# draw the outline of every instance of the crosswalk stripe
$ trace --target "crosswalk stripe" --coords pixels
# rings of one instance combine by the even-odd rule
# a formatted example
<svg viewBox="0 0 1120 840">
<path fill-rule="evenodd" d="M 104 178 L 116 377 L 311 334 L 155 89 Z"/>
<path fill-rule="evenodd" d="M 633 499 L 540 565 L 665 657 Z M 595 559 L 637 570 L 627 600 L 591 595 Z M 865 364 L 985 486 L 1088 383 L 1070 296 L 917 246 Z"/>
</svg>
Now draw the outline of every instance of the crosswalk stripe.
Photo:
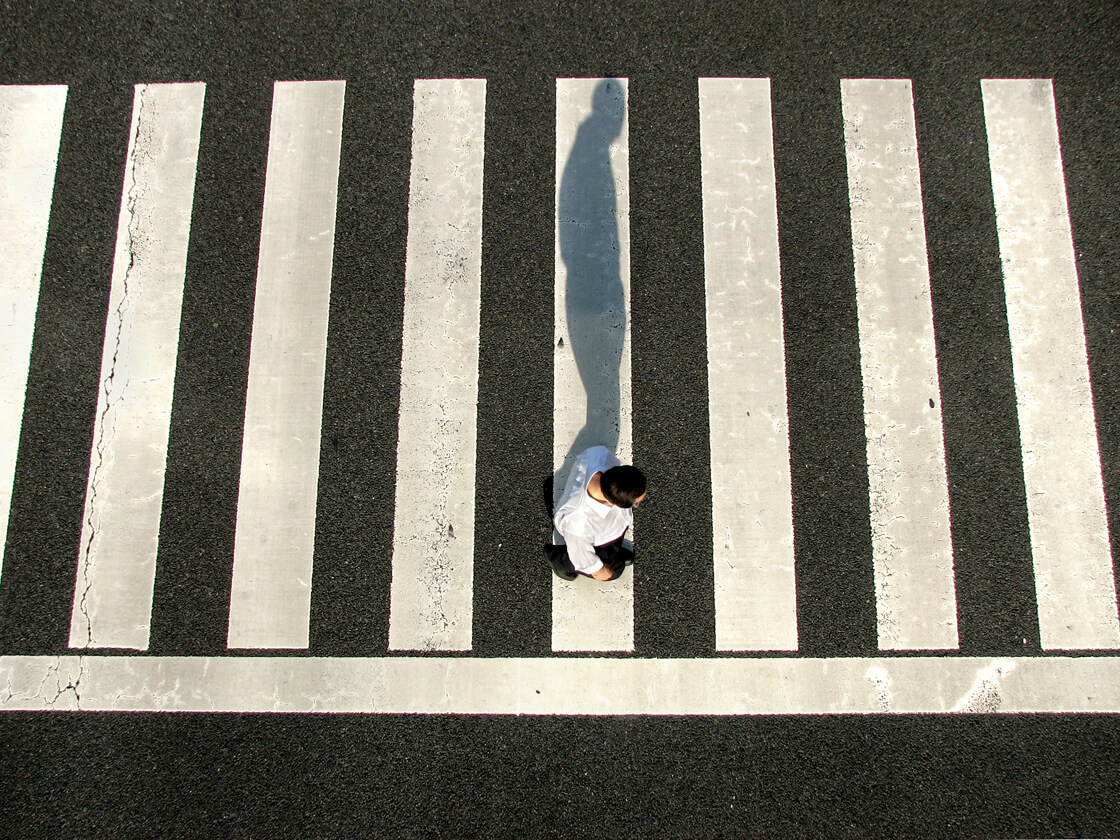
<svg viewBox="0 0 1120 840">
<path fill-rule="evenodd" d="M 707 323 L 716 651 L 795 651 L 814 625 L 797 611 L 785 364 L 795 345 L 784 346 L 783 314 L 769 80 L 701 79 L 698 83 Z M 482 207 L 486 81 L 416 80 L 407 256 L 388 647 L 394 651 L 466 651 L 472 648 Z M 922 193 L 911 84 L 905 80 L 848 79 L 840 81 L 855 276 L 880 650 L 952 650 L 958 647 L 953 557 Z M 1015 381 L 1042 647 L 1051 650 L 1120 649 L 1120 629 L 1077 277 L 1052 84 L 1046 80 L 983 80 L 982 94 Z M 345 81 L 276 83 L 259 258 L 227 640 L 229 648 L 308 648 L 325 355 Z M 147 649 L 183 288 L 205 84 L 135 86 L 83 517 L 65 541 L 80 551 L 74 590 L 56 598 L 70 618 L 70 647 Z M 555 185 L 554 492 L 560 493 L 574 454 L 601 442 L 631 460 L 627 80 L 557 79 Z M 7 517 L 67 89 L 63 86 L 0 86 L 0 245 L 12 258 L 0 269 L 1 337 L 0 402 L 11 416 L 3 432 L 1 517 Z M 634 651 L 633 574 L 613 585 L 552 581 L 552 651 Z M 616 342 L 594 346 L 596 378 L 581 378 L 571 290 L 586 292 L 596 301 Z M 11 582 L 31 579 L 9 556 Z"/>
<path fill-rule="evenodd" d="M 69 637 L 69 646 L 147 649 L 182 300 L 205 88 L 204 83 L 136 85 L 119 216 L 95 419 Z"/>
<path fill-rule="evenodd" d="M 841 81 L 857 297 L 879 643 L 880 650 L 958 648 L 956 604 L 939 386 L 913 102 L 910 80 L 847 79 Z"/>
<path fill-rule="evenodd" d="M 1068 211 L 1052 82 L 1045 79 L 989 79 L 981 81 L 1013 363 L 1042 647 L 1049 649 L 1099 649 L 1120 647 L 1120 629 L 1089 374 L 1079 286 Z"/>
<path fill-rule="evenodd" d="M 475 657 L 137 657 L 131 656 L 0 656 L 0 710 L 57 711 L 571 715 L 721 715 L 1120 713 L 1120 657 L 929 657 L 763 658 Z"/>
<path fill-rule="evenodd" d="M 587 79 L 556 79 L 556 237 L 554 371 L 554 500 L 560 500 L 574 458 L 586 448 L 603 444 L 625 464 L 632 458 L 629 317 L 629 181 L 626 79 Z M 554 577 L 552 604 L 552 647 L 554 651 L 628 651 L 633 649 L 633 573 L 605 585 L 581 576 L 571 583 Z"/>
<path fill-rule="evenodd" d="M 306 81 L 275 83 L 247 391 L 227 645 L 232 648 L 307 648 L 308 636 L 322 401 L 345 81 Z"/>
<path fill-rule="evenodd" d="M 416 80 L 414 91 L 413 147 L 405 276 L 404 324 L 390 615 L 389 648 L 393 650 L 469 650 L 472 637 L 475 467 L 481 277 L 483 174 L 486 82 L 481 79 Z"/>
<path fill-rule="evenodd" d="M 717 650 L 796 650 L 798 646 L 789 445 L 778 231 L 769 79 L 699 79 L 704 227 L 716 632 Z"/>
<path fill-rule="evenodd" d="M 68 87 L 63 85 L 0 86 L 0 252 L 5 256 L 0 263 L 0 573 L 2 564 L 22 420 L 42 268 Z"/>
</svg>

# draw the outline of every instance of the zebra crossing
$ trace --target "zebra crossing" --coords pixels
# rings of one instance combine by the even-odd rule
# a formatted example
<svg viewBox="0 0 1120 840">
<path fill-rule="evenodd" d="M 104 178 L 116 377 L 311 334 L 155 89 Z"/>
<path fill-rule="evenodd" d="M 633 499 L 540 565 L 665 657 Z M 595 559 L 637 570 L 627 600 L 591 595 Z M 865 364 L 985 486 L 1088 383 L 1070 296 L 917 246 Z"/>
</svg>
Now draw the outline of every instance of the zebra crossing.
<svg viewBox="0 0 1120 840">
<path fill-rule="evenodd" d="M 142 84 L 135 87 L 68 644 L 74 657 L 5 656 L 7 708 L 41 708 L 43 684 L 96 708 L 95 678 L 106 695 L 146 698 L 136 708 L 266 708 L 271 691 L 247 700 L 212 701 L 209 667 L 244 669 L 232 681 L 328 682 L 343 703 L 320 694 L 293 701 L 291 709 L 584 713 L 594 709 L 560 702 L 561 687 L 582 684 L 588 697 L 607 697 L 613 680 L 650 688 L 629 713 L 970 709 L 967 699 L 977 679 L 1006 687 L 1003 710 L 1120 709 L 1111 657 L 1045 657 L 1045 666 L 1025 656 L 997 662 L 972 658 L 720 659 L 716 653 L 796 653 L 799 649 L 784 321 L 769 79 L 699 79 L 716 644 L 710 660 L 368 656 L 368 659 L 209 657 L 202 666 L 173 657 L 86 655 L 100 649 L 147 651 L 199 135 L 205 117 L 205 83 Z M 472 651 L 480 290 L 483 239 L 486 80 L 416 80 L 412 126 L 388 653 Z M 277 82 L 274 89 L 247 386 L 226 646 L 230 651 L 308 650 L 331 278 L 346 82 Z M 879 651 L 950 651 L 959 647 L 948 485 L 916 128 L 910 82 L 868 79 L 841 80 L 867 454 Z M 1079 293 L 1051 82 L 1046 80 L 984 80 L 982 86 L 1000 253 L 1003 264 L 1042 648 L 1048 652 L 1120 649 L 1120 630 Z M 625 79 L 558 79 L 556 82 L 553 468 L 561 476 L 583 437 L 609 441 L 627 461 L 631 455 L 628 85 Z M 0 90 L 0 236 L 6 253 L 19 254 L 3 268 L 4 429 L 0 505 L 7 521 L 66 93 L 65 86 L 11 86 Z M 552 581 L 552 652 L 626 653 L 634 650 L 635 576 L 613 587 Z M 609 347 L 593 347 L 589 356 L 577 309 L 606 275 L 622 306 L 600 305 Z M 199 678 L 192 700 L 154 687 Z M 731 681 L 709 701 L 683 686 L 713 687 Z M 142 688 L 111 692 L 141 673 Z"/>
</svg>

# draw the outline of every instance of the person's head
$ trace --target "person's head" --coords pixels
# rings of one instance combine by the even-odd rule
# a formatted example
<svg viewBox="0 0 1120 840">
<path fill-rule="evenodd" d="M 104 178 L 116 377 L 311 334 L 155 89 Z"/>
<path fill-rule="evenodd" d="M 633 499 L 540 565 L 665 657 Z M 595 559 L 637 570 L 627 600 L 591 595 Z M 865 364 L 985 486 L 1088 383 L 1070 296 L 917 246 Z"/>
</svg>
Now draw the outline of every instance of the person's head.
<svg viewBox="0 0 1120 840">
<path fill-rule="evenodd" d="M 600 477 L 600 490 L 605 498 L 613 504 L 621 508 L 631 508 L 645 497 L 647 486 L 647 482 L 643 473 L 636 467 L 629 465 L 620 465 L 607 470 Z"/>
<path fill-rule="evenodd" d="M 618 79 L 609 78 L 600 82 L 596 87 L 593 94 L 593 113 L 591 119 L 606 138 L 614 139 L 620 135 L 626 116 L 626 91 Z"/>
</svg>

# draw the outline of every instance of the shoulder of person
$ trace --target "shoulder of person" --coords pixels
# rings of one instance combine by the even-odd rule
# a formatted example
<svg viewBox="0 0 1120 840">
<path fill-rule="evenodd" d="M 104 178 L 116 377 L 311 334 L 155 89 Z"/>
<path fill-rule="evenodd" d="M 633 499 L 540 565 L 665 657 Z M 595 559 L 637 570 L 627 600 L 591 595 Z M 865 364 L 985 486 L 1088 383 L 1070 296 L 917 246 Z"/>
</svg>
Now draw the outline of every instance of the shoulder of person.
<svg viewBox="0 0 1120 840">
<path fill-rule="evenodd" d="M 611 455 L 611 452 L 604 445 L 597 445 L 587 449 L 582 452 L 580 457 L 585 458 L 598 458 Z"/>
<path fill-rule="evenodd" d="M 556 508 L 554 516 L 557 520 L 575 517 L 580 519 L 584 518 L 583 505 L 583 500 L 578 496 L 566 500 Z"/>
<path fill-rule="evenodd" d="M 560 507 L 556 512 L 554 519 L 557 529 L 571 536 L 590 539 L 592 535 L 591 525 L 585 512 L 581 511 L 578 502 L 571 502 Z"/>
</svg>

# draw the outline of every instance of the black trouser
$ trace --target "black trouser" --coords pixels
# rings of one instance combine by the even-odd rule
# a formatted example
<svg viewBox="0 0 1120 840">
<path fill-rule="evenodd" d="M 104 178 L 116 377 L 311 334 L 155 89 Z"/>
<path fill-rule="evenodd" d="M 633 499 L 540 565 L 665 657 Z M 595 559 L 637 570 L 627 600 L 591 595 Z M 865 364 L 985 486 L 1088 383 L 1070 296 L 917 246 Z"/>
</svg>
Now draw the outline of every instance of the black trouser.
<svg viewBox="0 0 1120 840">
<path fill-rule="evenodd" d="M 612 570 L 612 580 L 620 577 L 627 566 L 634 561 L 634 552 L 623 545 L 623 536 L 616 540 L 600 546 L 595 546 L 596 554 L 604 565 Z M 567 547 L 563 545 L 550 545 L 545 548 L 554 569 L 563 577 L 573 579 L 577 573 L 568 555 Z"/>
</svg>

